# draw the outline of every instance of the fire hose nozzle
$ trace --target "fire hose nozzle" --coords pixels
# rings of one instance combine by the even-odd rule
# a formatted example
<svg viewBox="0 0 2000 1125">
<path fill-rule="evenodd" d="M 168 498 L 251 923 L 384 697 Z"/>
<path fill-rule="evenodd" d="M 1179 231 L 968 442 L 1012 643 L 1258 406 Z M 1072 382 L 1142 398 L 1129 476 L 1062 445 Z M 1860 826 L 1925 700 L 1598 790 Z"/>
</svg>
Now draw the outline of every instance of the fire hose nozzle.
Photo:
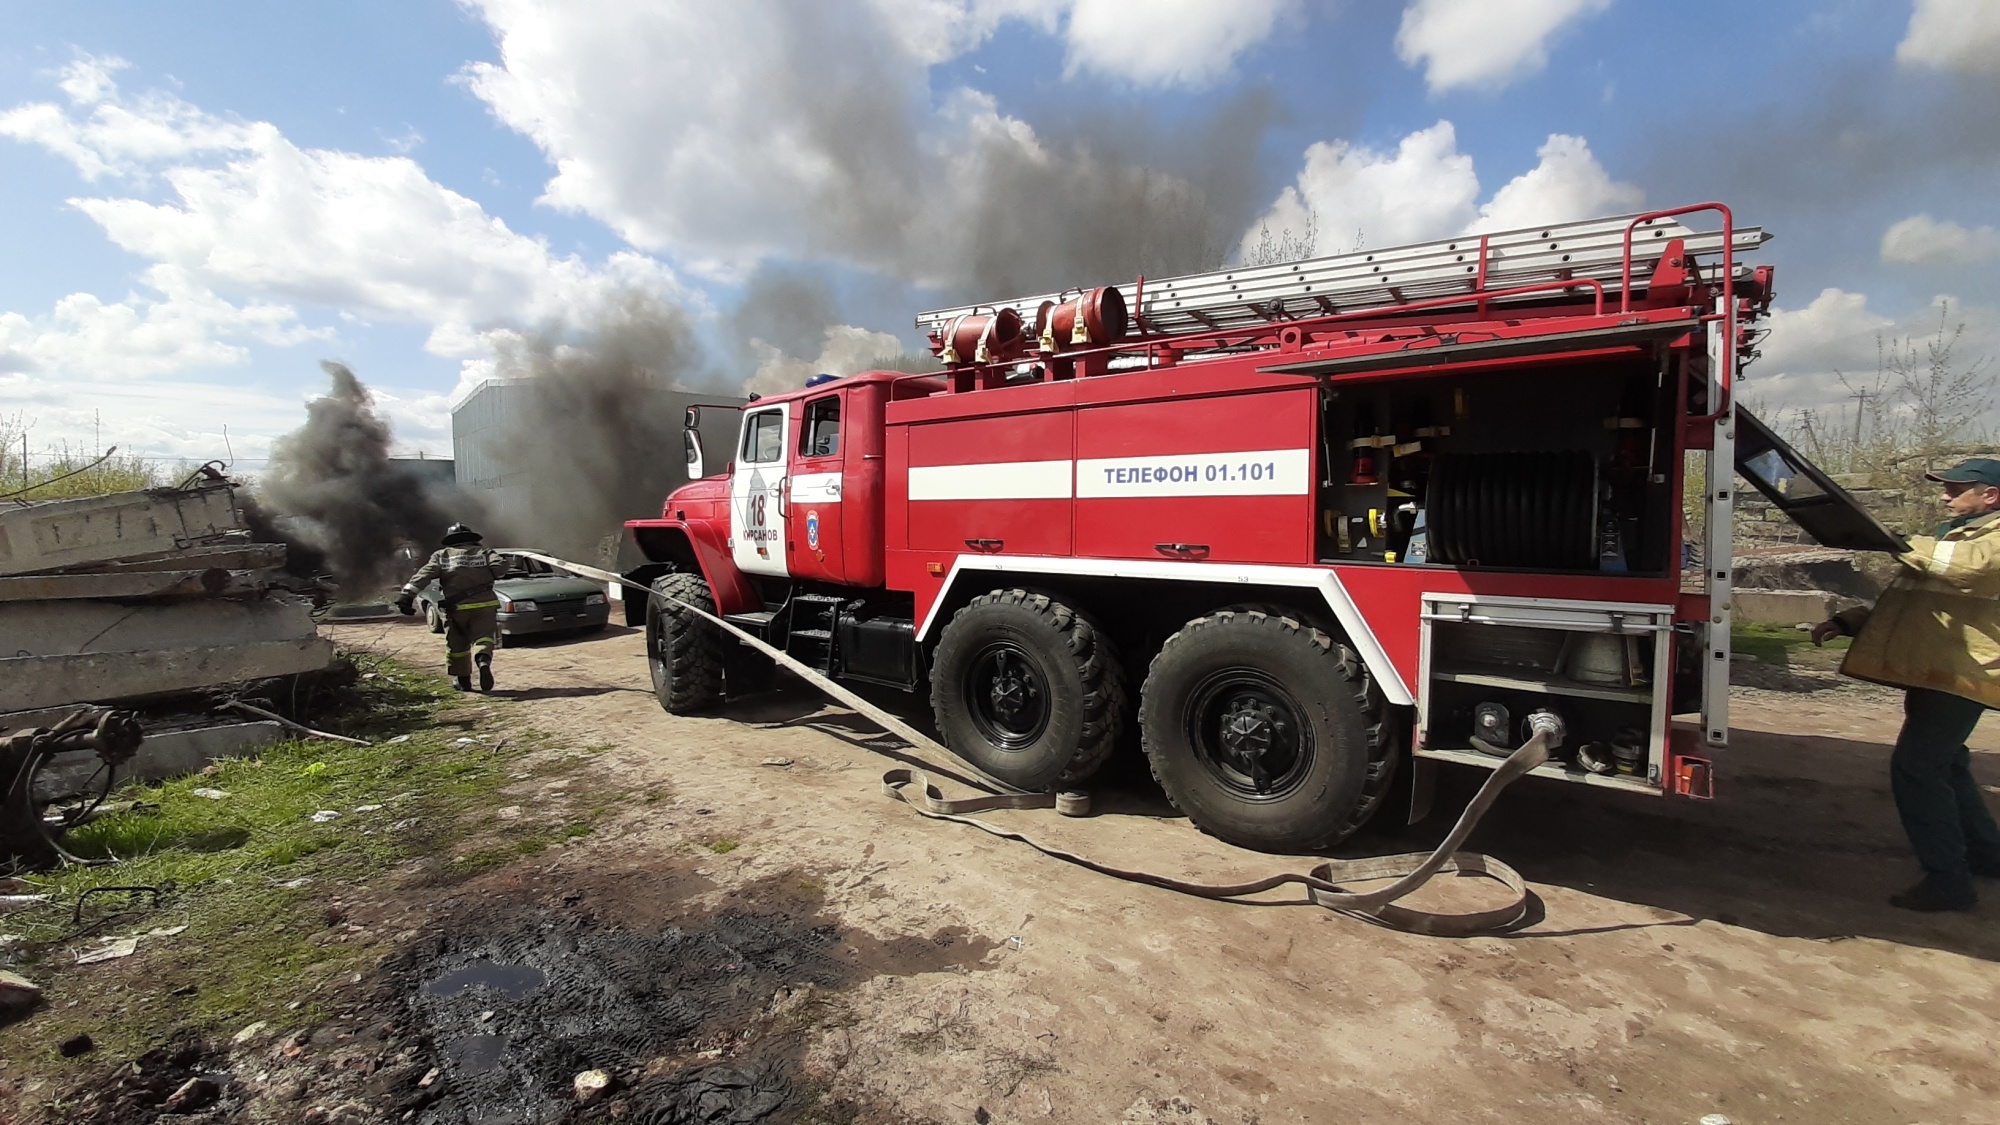
<svg viewBox="0 0 2000 1125">
<path fill-rule="evenodd" d="M 1553 749 L 1562 745 L 1566 737 L 1566 725 L 1561 717 L 1553 711 L 1542 709 L 1530 713 L 1524 720 L 1524 730 L 1528 737 L 1545 736 L 1545 744 Z"/>
</svg>

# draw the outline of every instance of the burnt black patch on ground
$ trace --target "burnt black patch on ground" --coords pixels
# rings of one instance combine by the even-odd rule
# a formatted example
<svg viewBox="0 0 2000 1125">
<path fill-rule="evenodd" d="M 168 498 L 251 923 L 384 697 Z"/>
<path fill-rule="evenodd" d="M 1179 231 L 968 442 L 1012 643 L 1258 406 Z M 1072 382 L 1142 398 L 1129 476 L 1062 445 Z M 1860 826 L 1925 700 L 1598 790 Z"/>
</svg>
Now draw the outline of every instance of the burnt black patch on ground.
<svg viewBox="0 0 2000 1125">
<path fill-rule="evenodd" d="M 684 870 L 607 874 L 542 895 L 536 908 L 505 910 L 495 901 L 474 902 L 441 936 L 397 958 L 387 974 L 403 992 L 411 1031 L 423 1041 L 439 1095 L 415 1119 L 440 1125 L 615 1120 L 653 1124 L 888 1120 L 857 1104 L 837 1099 L 804 1072 L 800 1059 L 813 1028 L 840 1019 L 839 991 L 880 972 L 912 973 L 980 962 L 992 945 L 956 932 L 884 944 L 838 927 L 820 913 L 810 882 L 795 875 L 774 877 L 729 893 L 718 909 L 686 909 L 686 896 L 703 882 Z M 605 1071 L 612 1087 L 589 1104 L 580 1104 L 572 1080 L 586 1071 Z"/>
<path fill-rule="evenodd" d="M 629 1098 L 644 1103 L 632 1117 L 641 1121 L 767 1120 L 795 1100 L 787 1038 L 768 1026 L 795 993 L 841 985 L 848 974 L 839 959 L 840 933 L 831 926 L 804 924 L 786 915 L 733 910 L 654 932 L 632 932 L 570 922 L 530 926 L 501 935 L 447 939 L 441 952 L 411 965 L 412 975 L 427 977 L 410 999 L 416 1025 L 431 1043 L 447 1092 L 422 1121 L 495 1123 L 557 1120 L 576 1102 L 572 1076 L 597 1069 L 632 1086 Z M 689 1061 L 670 1075 L 646 1073 L 660 1059 Z"/>
<path fill-rule="evenodd" d="M 688 860 L 604 862 L 602 851 L 590 853 L 565 852 L 555 863 L 520 862 L 441 888 L 412 872 L 401 892 L 390 888 L 340 914 L 340 928 L 403 937 L 373 969 L 331 977 L 300 999 L 295 1016 L 244 1026 L 191 1026 L 130 1062 L 101 1061 L 34 1106 L 43 1122 L 310 1122 L 326 1125 L 403 1121 L 449 1125 L 609 1122 L 682 1123 L 840 1122 L 861 1125 L 912 1120 L 907 1114 L 846 1095 L 803 1064 L 814 1038 L 853 1023 L 843 992 L 875 976 L 977 969 L 997 944 L 956 927 L 884 941 L 841 927 L 824 911 L 818 883 L 807 873 L 789 872 L 721 891 Z M 592 1069 L 608 1074 L 609 1090 L 588 1102 L 578 1099 L 573 1079 Z"/>
<path fill-rule="evenodd" d="M 803 1053 L 815 1030 L 845 1022 L 842 990 L 878 974 L 927 972 L 980 964 L 995 944 L 956 929 L 884 943 L 839 927 L 822 913 L 814 883 L 794 872 L 729 891 L 714 908 L 691 901 L 711 886 L 688 869 L 595 872 L 582 879 L 515 870 L 470 884 L 427 928 L 432 936 L 390 958 L 372 983 L 372 1015 L 395 1022 L 399 1038 L 414 1047 L 394 1069 L 399 1080 L 372 1100 L 379 1110 L 437 1125 L 607 1121 L 660 1125 L 699 1123 L 903 1121 L 908 1118 L 838 1096 L 803 1069 Z M 608 1092 L 581 1103 L 573 1079 L 588 1070 L 610 1077 Z"/>
</svg>

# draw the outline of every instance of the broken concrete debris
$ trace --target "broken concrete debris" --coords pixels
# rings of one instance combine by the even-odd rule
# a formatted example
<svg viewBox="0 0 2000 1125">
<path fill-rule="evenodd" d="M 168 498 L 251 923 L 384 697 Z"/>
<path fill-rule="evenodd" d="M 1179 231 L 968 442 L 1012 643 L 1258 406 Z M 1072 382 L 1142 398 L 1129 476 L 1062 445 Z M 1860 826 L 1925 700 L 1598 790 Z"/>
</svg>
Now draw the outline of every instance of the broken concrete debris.
<svg viewBox="0 0 2000 1125">
<path fill-rule="evenodd" d="M 96 564 L 169 558 L 191 546 L 216 544 L 245 529 L 231 483 L 203 476 L 194 487 L 153 489 L 72 500 L 23 504 L 0 513 L 0 575 L 46 574 L 86 568 Z"/>
<path fill-rule="evenodd" d="M 18 1010 L 34 1006 L 41 1000 L 43 992 L 40 986 L 22 976 L 5 970 L 0 970 L 0 1011 Z"/>
<path fill-rule="evenodd" d="M 602 1070 L 592 1069 L 576 1074 L 573 1079 L 573 1088 L 578 1104 L 589 1105 L 597 1101 L 611 1086 L 612 1080 L 609 1074 Z"/>
<path fill-rule="evenodd" d="M 232 480 L 206 471 L 180 487 L 118 493 L 85 499 L 0 505 L 0 732 L 30 730 L 53 723 L 83 704 L 147 705 L 227 685 L 325 669 L 333 660 L 333 645 L 319 634 L 312 606 L 326 597 L 323 583 L 285 573 L 286 545 L 256 541 Z M 123 776 L 154 780 L 198 771 L 217 758 L 240 756 L 277 740 L 283 732 L 274 721 L 217 723 L 205 717 L 150 721 L 141 753 L 120 767 Z M 35 798 L 44 803 L 71 795 L 102 767 L 94 752 L 60 753 L 37 773 Z"/>
<path fill-rule="evenodd" d="M 105 496 L 0 507 L 0 654 L 0 713 L 161 696 L 222 684 L 320 670 L 332 662 L 332 644 L 319 636 L 306 595 L 321 592 L 319 584 L 283 573 L 285 545 L 254 542 L 232 480 L 200 474 L 183 487 L 116 493 Z M 0 714 L 0 726 L 23 726 Z"/>
</svg>

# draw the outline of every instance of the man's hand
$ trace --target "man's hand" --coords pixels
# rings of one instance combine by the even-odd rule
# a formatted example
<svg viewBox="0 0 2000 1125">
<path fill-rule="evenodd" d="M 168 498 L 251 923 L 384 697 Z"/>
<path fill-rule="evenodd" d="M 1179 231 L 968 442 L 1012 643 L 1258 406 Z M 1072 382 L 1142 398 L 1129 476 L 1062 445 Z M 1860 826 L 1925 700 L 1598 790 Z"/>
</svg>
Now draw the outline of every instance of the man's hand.
<svg viewBox="0 0 2000 1125">
<path fill-rule="evenodd" d="M 401 596 L 395 604 L 400 613 L 405 616 L 411 616 L 415 614 L 414 596 L 406 593 Z"/>
<path fill-rule="evenodd" d="M 1810 633 L 1810 639 L 1816 647 L 1822 646 L 1828 641 L 1845 634 L 1845 630 L 1841 623 L 1835 620 L 1826 620 L 1813 627 Z"/>
</svg>

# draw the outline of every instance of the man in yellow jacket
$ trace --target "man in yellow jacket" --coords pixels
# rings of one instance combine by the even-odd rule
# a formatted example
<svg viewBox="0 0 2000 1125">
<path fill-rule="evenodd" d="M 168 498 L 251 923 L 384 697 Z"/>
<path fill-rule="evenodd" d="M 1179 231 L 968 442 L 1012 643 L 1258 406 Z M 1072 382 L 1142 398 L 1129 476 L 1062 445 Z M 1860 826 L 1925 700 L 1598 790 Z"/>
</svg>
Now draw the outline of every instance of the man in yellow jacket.
<svg viewBox="0 0 2000 1125">
<path fill-rule="evenodd" d="M 1905 689 L 1905 721 L 1891 756 L 1892 791 L 1903 825 L 1925 874 L 1921 883 L 1891 898 L 1892 905 L 1918 911 L 1970 910 L 1977 899 L 1972 876 L 2000 878 L 2000 831 L 1972 775 L 1967 740 L 1987 708 L 2000 707 L 2000 459 L 1976 458 L 1926 478 L 1942 483 L 1951 517 L 1933 537 L 1913 537 L 1899 572 L 1873 609 L 1848 610 L 1812 630 L 1815 645 L 1842 634 L 1855 637 L 1841 668 L 1844 674 Z"/>
<path fill-rule="evenodd" d="M 499 599 L 493 584 L 507 572 L 506 560 L 481 546 L 482 536 L 464 524 L 453 524 L 442 538 L 442 547 L 408 580 L 396 604 L 403 615 L 414 614 L 414 598 L 435 578 L 440 588 L 438 609 L 446 615 L 447 670 L 459 691 L 471 691 L 471 675 L 476 665 L 481 691 L 491 691 L 494 683 L 491 663 L 497 635 Z"/>
</svg>

